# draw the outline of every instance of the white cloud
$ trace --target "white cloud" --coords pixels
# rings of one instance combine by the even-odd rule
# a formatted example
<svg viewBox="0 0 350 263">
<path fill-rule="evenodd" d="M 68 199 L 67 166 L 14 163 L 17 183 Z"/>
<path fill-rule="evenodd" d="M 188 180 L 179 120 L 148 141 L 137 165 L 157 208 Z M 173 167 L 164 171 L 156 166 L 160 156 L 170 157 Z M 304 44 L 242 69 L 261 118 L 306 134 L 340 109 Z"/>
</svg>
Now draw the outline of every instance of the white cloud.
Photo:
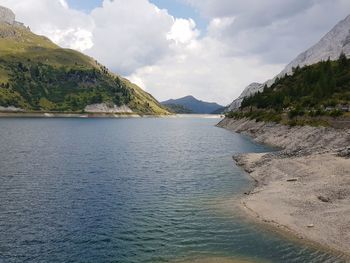
<svg viewBox="0 0 350 263">
<path fill-rule="evenodd" d="M 287 63 L 294 58 L 298 54 L 314 44 L 338 22 L 349 14 L 350 10 L 350 1 L 346 0 L 273 0 L 219 0 L 181 0 L 196 8 L 211 21 L 208 29 L 211 36 L 219 40 L 231 45 L 231 56 L 257 56 L 262 61 L 269 63 Z"/>
<path fill-rule="evenodd" d="M 167 39 L 169 40 L 173 40 L 177 43 L 186 44 L 190 43 L 191 41 L 199 36 L 199 32 L 196 28 L 196 26 L 195 22 L 191 19 L 175 19 L 170 31 L 167 34 Z"/>
<path fill-rule="evenodd" d="M 64 0 L 59 0 L 60 4 L 66 9 L 68 9 L 69 8 L 68 3 Z"/>
<path fill-rule="evenodd" d="M 265 24 L 280 18 L 290 16 L 296 13 L 302 12 L 302 11 L 315 4 L 315 2 L 324 2 L 328 0 L 276 0 L 263 0 L 265 1 L 257 0 L 181 0 L 195 7 L 204 15 L 209 18 L 218 17 L 229 17 L 236 16 L 243 20 L 238 23 L 245 27 L 250 26 L 264 26 Z"/>
<path fill-rule="evenodd" d="M 95 27 L 93 31 L 93 39 L 94 47 L 86 53 L 95 57 L 113 69 L 123 74 L 129 74 L 137 68 L 155 63 L 161 57 L 169 51 L 169 42 L 167 39 L 167 34 L 170 30 L 174 22 L 173 17 L 168 14 L 166 10 L 161 10 L 146 0 L 113 0 L 115 1 L 105 0 L 102 7 L 92 11 L 91 16 L 95 23 Z"/>
<path fill-rule="evenodd" d="M 206 32 L 199 32 L 194 20 L 173 17 L 167 10 L 160 9 L 148 0 L 104 0 L 103 5 L 88 14 L 70 8 L 66 0 L 0 0 L 0 4 L 7 6 L 14 10 L 19 20 L 30 26 L 35 33 L 46 35 L 59 45 L 80 50 L 92 56 L 116 72 L 127 76 L 161 100 L 190 94 L 206 100 L 228 103 L 250 82 L 263 81 L 271 77 L 300 52 L 312 45 L 335 24 L 350 12 L 350 0 L 283 0 L 181 0 L 197 9 L 209 22 Z"/>
<path fill-rule="evenodd" d="M 38 34 L 49 36 L 52 41 L 62 46 L 81 51 L 87 50 L 93 47 L 92 32 L 82 28 L 75 28 L 59 29 L 55 27 L 52 27 L 48 25 L 39 30 L 37 30 Z"/>
<path fill-rule="evenodd" d="M 282 69 L 282 65 L 265 65 L 253 58 L 238 58 L 225 56 L 229 47 L 222 43 L 210 38 L 196 39 L 192 45 L 196 48 L 174 48 L 172 53 L 156 63 L 155 65 L 143 67 L 135 71 L 129 78 L 137 83 L 139 79 L 142 79 L 142 84 L 150 93 L 155 94 L 161 100 L 165 100 L 171 98 L 176 98 L 190 94 L 200 99 L 210 101 L 216 101 L 227 105 L 234 97 L 238 96 L 242 88 L 249 84 L 252 80 L 263 81 L 270 76 Z"/>
</svg>

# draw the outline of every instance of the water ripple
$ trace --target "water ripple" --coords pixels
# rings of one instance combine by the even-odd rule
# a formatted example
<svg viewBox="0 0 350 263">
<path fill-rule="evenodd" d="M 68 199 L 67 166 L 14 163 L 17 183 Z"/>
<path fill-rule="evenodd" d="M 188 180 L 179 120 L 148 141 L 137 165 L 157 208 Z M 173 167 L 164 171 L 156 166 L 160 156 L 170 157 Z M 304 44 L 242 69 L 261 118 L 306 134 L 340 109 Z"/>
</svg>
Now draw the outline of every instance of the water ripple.
<svg viewBox="0 0 350 263">
<path fill-rule="evenodd" d="M 265 147 L 257 145 L 245 138 L 215 127 L 216 119 L 188 119 L 91 120 L 63 119 L 1 119 L 0 124 L 0 138 L 0 262 L 12 263 L 23 262 L 97 262 L 135 263 L 144 262 L 176 262 L 182 259 L 191 258 L 190 262 L 200 262 L 195 259 L 210 262 L 210 258 L 221 258 L 219 262 L 233 262 L 237 258 L 253 259 L 243 262 L 345 262 L 341 255 L 336 255 L 287 240 L 275 234 L 270 234 L 244 222 L 237 214 L 218 212 L 221 201 L 239 194 L 250 184 L 240 169 L 234 166 L 231 155 L 238 152 L 267 151 Z"/>
</svg>

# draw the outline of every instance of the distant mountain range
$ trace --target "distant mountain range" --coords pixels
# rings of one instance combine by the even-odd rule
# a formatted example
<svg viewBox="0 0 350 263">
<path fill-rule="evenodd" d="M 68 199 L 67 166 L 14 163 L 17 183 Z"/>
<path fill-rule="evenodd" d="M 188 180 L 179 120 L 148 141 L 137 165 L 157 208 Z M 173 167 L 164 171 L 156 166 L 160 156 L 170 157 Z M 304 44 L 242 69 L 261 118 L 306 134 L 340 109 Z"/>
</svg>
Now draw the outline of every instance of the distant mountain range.
<svg viewBox="0 0 350 263">
<path fill-rule="evenodd" d="M 216 103 L 205 102 L 197 99 L 192 96 L 187 96 L 182 98 L 176 99 L 171 99 L 160 103 L 170 109 L 172 112 L 177 113 L 182 113 L 203 114 L 218 114 L 222 113 L 225 109 L 225 107 Z"/>
<path fill-rule="evenodd" d="M 277 79 L 282 77 L 286 74 L 291 75 L 293 71 L 293 68 L 306 66 L 311 65 L 317 63 L 321 61 L 325 61 L 329 58 L 334 61 L 338 59 L 341 53 L 344 53 L 348 58 L 350 55 L 350 15 L 341 21 L 314 46 L 302 53 L 286 66 L 284 70 L 275 77 L 273 79 L 269 80 L 262 84 L 258 83 L 253 83 L 246 87 L 242 93 L 238 98 L 233 101 L 228 110 L 236 110 L 240 107 L 242 102 L 245 97 L 248 97 L 258 92 L 262 92 L 265 85 L 269 87 L 273 85 Z"/>
</svg>

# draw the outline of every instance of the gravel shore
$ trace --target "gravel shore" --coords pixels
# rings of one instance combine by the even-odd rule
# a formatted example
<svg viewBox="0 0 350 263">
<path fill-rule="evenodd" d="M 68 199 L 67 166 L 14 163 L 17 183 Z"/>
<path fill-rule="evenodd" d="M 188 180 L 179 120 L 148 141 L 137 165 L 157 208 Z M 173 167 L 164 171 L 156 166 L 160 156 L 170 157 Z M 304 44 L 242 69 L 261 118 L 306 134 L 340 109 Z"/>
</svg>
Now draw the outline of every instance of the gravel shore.
<svg viewBox="0 0 350 263">
<path fill-rule="evenodd" d="M 350 129 L 337 130 L 332 128 L 320 127 L 292 127 L 276 124 L 257 122 L 245 119 L 238 120 L 230 119 L 224 119 L 217 126 L 250 136 L 258 142 L 278 147 L 282 150 L 271 153 L 259 154 L 253 153 L 234 156 L 235 161 L 246 170 L 256 182 L 255 188 L 241 199 L 241 205 L 248 214 L 263 222 L 289 232 L 301 238 L 315 242 L 321 245 L 350 255 Z"/>
</svg>

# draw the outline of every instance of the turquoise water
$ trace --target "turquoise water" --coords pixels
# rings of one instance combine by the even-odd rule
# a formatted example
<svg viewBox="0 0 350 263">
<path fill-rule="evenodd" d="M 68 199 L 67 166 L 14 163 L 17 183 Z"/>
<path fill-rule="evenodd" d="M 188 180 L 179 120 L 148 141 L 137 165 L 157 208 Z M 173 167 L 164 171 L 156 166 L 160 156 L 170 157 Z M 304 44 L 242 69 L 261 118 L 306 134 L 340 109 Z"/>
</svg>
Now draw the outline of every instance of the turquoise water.
<svg viewBox="0 0 350 263">
<path fill-rule="evenodd" d="M 239 195 L 250 186 L 250 182 L 241 169 L 235 166 L 231 156 L 239 152 L 261 152 L 270 150 L 241 136 L 216 127 L 217 119 L 191 118 L 166 118 L 162 119 L 0 119 L 0 262 L 98 262 L 166 262 L 207 257 L 246 258 L 258 262 L 344 262 L 341 257 L 288 240 L 245 221 L 227 200 Z"/>
</svg>

